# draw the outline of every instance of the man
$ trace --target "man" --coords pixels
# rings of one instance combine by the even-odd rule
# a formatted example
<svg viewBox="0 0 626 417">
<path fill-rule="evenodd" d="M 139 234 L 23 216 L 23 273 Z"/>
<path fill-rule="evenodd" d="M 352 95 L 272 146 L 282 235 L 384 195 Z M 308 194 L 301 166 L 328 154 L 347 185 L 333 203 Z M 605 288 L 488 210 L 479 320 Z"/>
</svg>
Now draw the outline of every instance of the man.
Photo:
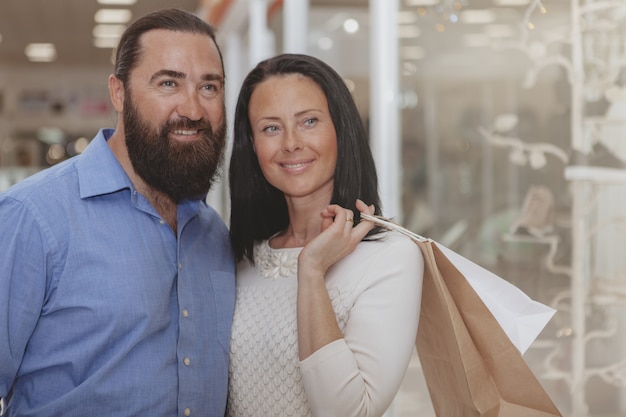
<svg viewBox="0 0 626 417">
<path fill-rule="evenodd" d="M 224 69 L 212 27 L 187 12 L 171 9 L 148 14 L 129 26 L 121 39 L 116 58 L 115 74 L 109 77 L 110 98 L 119 118 L 115 130 L 102 129 L 83 154 L 26 179 L 0 195 L 0 395 L 4 399 L 4 416 L 223 416 L 225 411 L 230 331 L 234 301 L 234 265 L 225 224 L 203 200 L 223 158 L 225 140 Z"/>
</svg>

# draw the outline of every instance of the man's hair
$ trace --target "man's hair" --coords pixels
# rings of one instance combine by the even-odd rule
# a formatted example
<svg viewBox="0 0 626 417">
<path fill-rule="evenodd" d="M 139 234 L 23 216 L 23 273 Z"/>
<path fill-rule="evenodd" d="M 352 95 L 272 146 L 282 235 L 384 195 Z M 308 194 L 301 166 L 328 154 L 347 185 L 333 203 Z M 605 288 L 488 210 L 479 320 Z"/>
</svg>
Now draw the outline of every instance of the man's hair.
<svg viewBox="0 0 626 417">
<path fill-rule="evenodd" d="M 224 68 L 222 56 L 220 49 L 216 42 L 215 29 L 209 24 L 198 17 L 190 13 L 179 9 L 172 8 L 157 11 L 150 13 L 139 18 L 128 26 L 121 38 L 116 52 L 115 69 L 114 74 L 126 86 L 130 75 L 140 58 L 142 50 L 140 42 L 141 36 L 148 31 L 161 29 L 173 31 L 200 34 L 205 34 L 212 39 L 216 46 L 219 54 L 223 74 Z"/>
<path fill-rule="evenodd" d="M 253 145 L 252 131 L 248 115 L 250 98 L 258 85 L 269 78 L 293 74 L 300 74 L 314 81 L 324 93 L 337 138 L 337 160 L 335 169 L 333 194 L 330 203 L 354 210 L 355 225 L 360 221 L 360 212 L 355 206 L 356 199 L 362 199 L 367 205 L 374 204 L 376 214 L 381 214 L 377 175 L 368 140 L 368 136 L 353 98 L 343 79 L 331 66 L 312 56 L 295 54 L 282 54 L 259 63 L 245 78 L 240 91 L 235 113 L 232 151 L 229 170 L 229 181 L 231 200 L 231 213 L 230 222 L 231 240 L 236 259 L 240 260 L 245 257 L 253 261 L 253 246 L 255 242 L 268 238 L 287 227 L 289 219 L 285 198 L 282 192 L 271 185 L 264 177 L 257 160 Z M 380 229 L 371 230 L 368 236 L 378 233 Z"/>
</svg>

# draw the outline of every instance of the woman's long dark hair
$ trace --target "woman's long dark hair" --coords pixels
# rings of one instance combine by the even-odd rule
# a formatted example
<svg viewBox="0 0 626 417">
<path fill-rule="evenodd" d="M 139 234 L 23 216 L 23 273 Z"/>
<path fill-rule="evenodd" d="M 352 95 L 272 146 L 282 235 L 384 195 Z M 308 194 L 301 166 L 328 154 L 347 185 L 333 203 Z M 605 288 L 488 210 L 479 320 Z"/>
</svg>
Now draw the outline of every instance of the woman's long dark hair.
<svg viewBox="0 0 626 417">
<path fill-rule="evenodd" d="M 238 261 L 246 257 L 252 261 L 254 243 L 268 238 L 289 226 L 289 218 L 284 194 L 268 183 L 261 171 L 253 146 L 252 133 L 248 115 L 251 95 L 259 84 L 271 77 L 297 73 L 310 78 L 321 88 L 326 97 L 330 114 L 336 131 L 338 153 L 334 176 L 334 186 L 332 198 L 329 204 L 336 204 L 354 211 L 354 224 L 360 222 L 360 214 L 355 205 L 357 197 L 369 205 L 374 204 L 376 214 L 381 214 L 381 210 L 376 169 L 369 145 L 366 131 L 352 96 L 341 76 L 327 64 L 311 56 L 296 54 L 282 54 L 259 63 L 243 81 L 235 111 L 233 145 L 229 170 L 229 181 L 231 204 L 230 231 L 232 244 L 235 256 Z M 376 228 L 367 235 L 377 233 Z"/>
</svg>

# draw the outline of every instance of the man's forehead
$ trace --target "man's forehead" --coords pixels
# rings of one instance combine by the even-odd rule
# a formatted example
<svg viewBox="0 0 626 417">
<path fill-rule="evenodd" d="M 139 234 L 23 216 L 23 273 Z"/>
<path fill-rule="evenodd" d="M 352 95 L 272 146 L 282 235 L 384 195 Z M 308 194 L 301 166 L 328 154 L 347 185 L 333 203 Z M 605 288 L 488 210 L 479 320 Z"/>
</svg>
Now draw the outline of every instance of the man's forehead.
<svg viewBox="0 0 626 417">
<path fill-rule="evenodd" d="M 158 29 L 146 32 L 140 41 L 139 55 L 137 61 L 137 68 L 143 64 L 153 67 L 149 70 L 152 74 L 161 71 L 170 71 L 188 74 L 191 64 L 195 65 L 202 59 L 206 65 L 202 77 L 220 77 L 224 79 L 222 61 L 217 46 L 214 41 L 208 34 L 192 32 L 175 31 Z M 181 36 L 197 37 L 200 43 L 180 41 Z"/>
</svg>

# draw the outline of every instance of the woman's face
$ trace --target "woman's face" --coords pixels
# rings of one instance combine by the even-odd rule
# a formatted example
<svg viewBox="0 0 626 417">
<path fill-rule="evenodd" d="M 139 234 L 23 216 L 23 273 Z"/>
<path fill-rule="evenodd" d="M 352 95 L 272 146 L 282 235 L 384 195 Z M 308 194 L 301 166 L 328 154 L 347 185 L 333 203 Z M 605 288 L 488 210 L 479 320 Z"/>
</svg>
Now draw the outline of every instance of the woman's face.
<svg viewBox="0 0 626 417">
<path fill-rule="evenodd" d="M 253 143 L 260 167 L 267 181 L 285 194 L 287 198 L 311 197 L 324 200 L 327 205 L 332 196 L 334 172 L 337 160 L 337 141 L 335 129 L 328 108 L 327 99 L 320 87 L 311 79 L 300 74 L 288 74 L 269 78 L 258 85 L 251 95 L 248 114 L 252 131 Z"/>
</svg>

